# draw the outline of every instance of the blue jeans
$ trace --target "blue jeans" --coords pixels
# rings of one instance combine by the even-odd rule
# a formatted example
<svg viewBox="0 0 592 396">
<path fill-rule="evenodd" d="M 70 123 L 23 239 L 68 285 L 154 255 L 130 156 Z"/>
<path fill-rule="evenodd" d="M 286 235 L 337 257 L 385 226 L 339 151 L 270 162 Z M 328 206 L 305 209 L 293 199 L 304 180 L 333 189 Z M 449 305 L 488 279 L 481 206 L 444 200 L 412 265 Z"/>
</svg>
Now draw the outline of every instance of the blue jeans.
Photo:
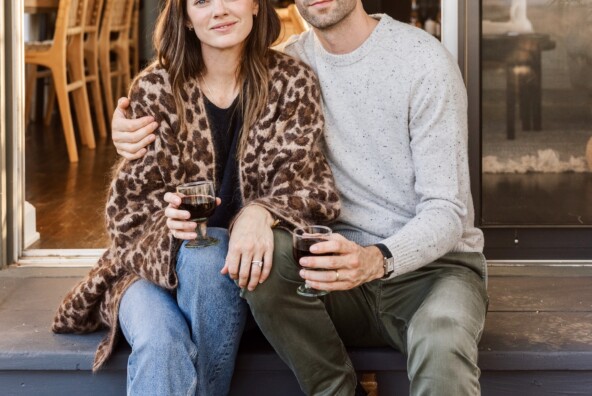
<svg viewBox="0 0 592 396">
<path fill-rule="evenodd" d="M 219 239 L 220 244 L 206 248 L 186 249 L 184 243 L 177 256 L 177 273 L 179 281 L 176 298 L 169 292 L 145 280 L 138 281 L 131 285 L 125 293 L 120 304 L 119 318 L 123 334 L 133 349 L 128 361 L 127 395 L 228 395 L 237 351 L 244 326 L 248 307 L 239 295 L 240 290 L 228 276 L 220 274 L 228 249 L 228 232 L 223 228 L 208 228 L 208 234 Z"/>
</svg>

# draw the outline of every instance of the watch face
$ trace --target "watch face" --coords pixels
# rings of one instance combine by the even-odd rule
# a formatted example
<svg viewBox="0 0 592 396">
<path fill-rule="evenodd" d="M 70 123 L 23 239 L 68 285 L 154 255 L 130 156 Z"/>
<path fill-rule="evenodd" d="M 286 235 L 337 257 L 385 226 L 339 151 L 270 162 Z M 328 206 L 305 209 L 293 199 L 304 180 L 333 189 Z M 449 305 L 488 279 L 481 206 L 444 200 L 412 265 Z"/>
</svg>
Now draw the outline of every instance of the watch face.
<svg viewBox="0 0 592 396">
<path fill-rule="evenodd" d="M 394 258 L 389 258 L 387 259 L 386 260 L 386 266 L 388 273 L 390 273 L 394 271 Z"/>
<path fill-rule="evenodd" d="M 386 257 L 383 259 L 384 275 L 383 277 L 388 277 L 394 270 L 394 258 L 386 258 Z"/>
</svg>

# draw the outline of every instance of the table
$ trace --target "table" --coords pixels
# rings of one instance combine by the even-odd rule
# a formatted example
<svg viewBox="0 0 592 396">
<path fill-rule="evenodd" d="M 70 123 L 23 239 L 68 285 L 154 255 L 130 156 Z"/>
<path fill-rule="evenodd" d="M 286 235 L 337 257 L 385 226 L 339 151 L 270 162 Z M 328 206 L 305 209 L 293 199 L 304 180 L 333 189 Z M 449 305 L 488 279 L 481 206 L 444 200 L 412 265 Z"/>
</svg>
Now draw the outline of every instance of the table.
<svg viewBox="0 0 592 396">
<path fill-rule="evenodd" d="M 555 49 L 555 42 L 546 34 L 529 33 L 525 34 L 483 35 L 482 40 L 482 61 L 484 66 L 488 62 L 503 66 L 506 70 L 507 95 L 507 139 L 515 139 L 515 111 L 516 99 L 518 96 L 520 114 L 523 130 L 533 130 L 538 131 L 542 130 L 542 78 L 541 57 L 542 51 Z"/>
</svg>

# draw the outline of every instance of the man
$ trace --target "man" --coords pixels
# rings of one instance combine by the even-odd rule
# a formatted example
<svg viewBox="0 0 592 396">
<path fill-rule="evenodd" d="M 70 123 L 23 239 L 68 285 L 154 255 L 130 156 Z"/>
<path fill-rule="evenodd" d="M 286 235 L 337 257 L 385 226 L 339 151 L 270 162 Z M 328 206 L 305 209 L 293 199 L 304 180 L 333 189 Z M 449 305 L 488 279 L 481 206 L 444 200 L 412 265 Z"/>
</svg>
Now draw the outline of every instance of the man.
<svg viewBox="0 0 592 396">
<path fill-rule="evenodd" d="M 399 23 L 384 15 L 370 16 L 363 10 L 362 0 L 295 0 L 300 13 L 314 28 L 287 43 L 285 52 L 309 64 L 318 74 L 323 96 L 326 125 L 326 154 L 343 201 L 342 215 L 330 240 L 310 247 L 315 255 L 301 259 L 302 271 L 290 255 L 290 234 L 276 231 L 274 262 L 269 278 L 255 290 L 244 293 L 260 329 L 295 374 L 304 393 L 313 395 L 354 395 L 357 378 L 344 346 L 389 345 L 408 355 L 408 371 L 413 395 L 473 395 L 480 394 L 477 344 L 483 330 L 487 301 L 485 288 L 486 264 L 482 254 L 483 234 L 473 226 L 474 217 L 470 193 L 467 154 L 466 92 L 457 65 L 439 42 L 418 29 Z M 119 153 L 130 159 L 143 155 L 139 148 L 150 142 L 151 119 L 127 120 L 116 114 L 113 123 L 114 137 Z M 304 280 L 313 288 L 332 292 L 319 300 L 296 295 L 296 286 Z M 119 112 L 127 105 L 123 100 Z"/>
</svg>

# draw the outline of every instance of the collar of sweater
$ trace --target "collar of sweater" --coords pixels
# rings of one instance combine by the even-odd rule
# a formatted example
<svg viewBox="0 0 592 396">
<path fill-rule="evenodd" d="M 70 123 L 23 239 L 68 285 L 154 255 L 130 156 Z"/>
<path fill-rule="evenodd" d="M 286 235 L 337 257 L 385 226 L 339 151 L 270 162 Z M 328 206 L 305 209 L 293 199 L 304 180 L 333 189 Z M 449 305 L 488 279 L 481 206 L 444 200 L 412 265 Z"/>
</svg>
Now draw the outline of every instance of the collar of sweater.
<svg viewBox="0 0 592 396">
<path fill-rule="evenodd" d="M 365 57 L 376 46 L 383 35 L 382 31 L 388 29 L 391 21 L 395 21 L 386 14 L 375 14 L 371 16 L 379 21 L 379 22 L 370 35 L 364 42 L 363 44 L 353 51 L 345 54 L 332 54 L 325 49 L 316 35 L 312 33 L 315 51 L 318 57 L 327 63 L 336 66 L 346 66 L 357 62 Z"/>
</svg>

